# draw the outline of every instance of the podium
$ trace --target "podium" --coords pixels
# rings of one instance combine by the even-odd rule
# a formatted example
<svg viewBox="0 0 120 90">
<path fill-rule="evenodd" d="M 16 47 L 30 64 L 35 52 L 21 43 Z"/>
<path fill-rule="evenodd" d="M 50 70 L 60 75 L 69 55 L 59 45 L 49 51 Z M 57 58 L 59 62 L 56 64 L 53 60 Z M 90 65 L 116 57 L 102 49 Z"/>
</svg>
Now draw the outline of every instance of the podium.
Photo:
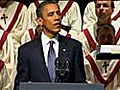
<svg viewBox="0 0 120 90">
<path fill-rule="evenodd" d="M 104 90 L 104 86 L 101 84 L 93 84 L 79 83 L 46 83 L 32 82 L 30 83 L 26 82 L 22 82 L 21 84 L 20 82 L 19 89 L 20 90 Z"/>
</svg>

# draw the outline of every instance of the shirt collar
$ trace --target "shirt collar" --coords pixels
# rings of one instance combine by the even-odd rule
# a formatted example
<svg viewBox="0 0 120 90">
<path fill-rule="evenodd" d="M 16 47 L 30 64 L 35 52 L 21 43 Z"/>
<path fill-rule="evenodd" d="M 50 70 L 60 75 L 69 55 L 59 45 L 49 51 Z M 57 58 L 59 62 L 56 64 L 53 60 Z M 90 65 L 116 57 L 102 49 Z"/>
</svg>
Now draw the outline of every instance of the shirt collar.
<svg viewBox="0 0 120 90">
<path fill-rule="evenodd" d="M 58 44 L 58 35 L 56 35 L 56 37 L 51 39 L 48 37 L 42 32 L 41 36 L 42 40 L 42 45 L 45 46 L 43 45 L 48 45 L 48 42 L 52 40 L 56 43 L 54 44 Z"/>
</svg>

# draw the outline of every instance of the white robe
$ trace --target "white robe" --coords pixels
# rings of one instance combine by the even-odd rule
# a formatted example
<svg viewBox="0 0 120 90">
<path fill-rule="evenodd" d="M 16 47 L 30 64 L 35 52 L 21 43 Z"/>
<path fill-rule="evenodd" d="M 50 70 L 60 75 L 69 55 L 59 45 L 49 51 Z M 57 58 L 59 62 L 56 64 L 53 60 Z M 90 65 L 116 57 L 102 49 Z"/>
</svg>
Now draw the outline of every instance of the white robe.
<svg viewBox="0 0 120 90">
<path fill-rule="evenodd" d="M 96 51 L 93 51 L 92 53 L 89 54 L 92 57 L 93 60 L 92 60 L 93 62 L 91 62 L 92 64 L 94 61 L 95 65 L 92 66 L 91 68 L 91 65 L 87 58 L 84 57 L 84 65 L 85 65 L 86 78 L 87 78 L 87 82 L 91 84 L 102 84 L 105 85 L 105 83 L 101 83 L 100 80 L 102 81 L 102 79 L 104 79 L 104 82 L 107 82 L 107 80 L 108 78 L 111 79 L 111 78 L 109 78 L 111 74 L 113 74 L 113 72 L 116 66 L 116 64 L 118 66 L 117 64 L 119 62 L 119 64 L 120 64 L 120 61 L 116 59 L 116 60 L 96 60 Z M 118 72 L 117 73 L 115 73 L 115 75 L 114 75 L 113 79 L 110 81 L 110 83 L 107 83 L 107 85 L 105 86 L 105 90 L 120 90 L 120 69 L 118 69 Z M 105 67 L 103 67 L 104 63 L 106 61 L 108 65 L 109 64 L 109 66 L 107 66 L 107 72 L 105 72 Z M 97 74 L 95 74 L 92 67 L 94 67 L 96 64 L 97 68 L 94 68 L 95 72 L 97 73 L 100 72 L 100 74 L 99 73 L 97 78 Z M 120 65 L 119 65 L 119 68 L 120 68 Z M 102 77 L 102 79 L 100 77 Z M 98 78 L 100 78 L 100 80 Z M 90 60 L 90 59 L 89 60 Z"/>
<path fill-rule="evenodd" d="M 5 63 L 3 67 L 0 67 L 0 90 L 12 90 L 11 87 L 11 81 L 6 68 Z"/>
<path fill-rule="evenodd" d="M 83 31 L 79 33 L 79 40 L 82 44 L 83 45 L 83 49 L 84 53 L 83 51 L 84 54 L 91 53 L 91 51 L 96 50 L 91 47 L 89 42 L 87 38 L 88 38 L 90 37 L 86 37 L 85 33 L 84 32 L 85 29 L 83 29 Z M 96 23 L 92 25 L 87 28 L 86 28 L 90 34 L 90 35 L 92 38 L 94 42 L 95 44 L 96 42 L 96 46 L 98 44 L 95 37 L 96 31 L 95 32 L 97 24 Z M 114 26 L 115 30 L 115 38 L 117 35 L 119 29 L 120 31 L 120 23 L 116 22 L 117 21 L 112 21 L 112 25 Z M 116 44 L 119 45 L 120 43 L 120 36 Z M 119 19 L 120 19 L 120 18 L 119 17 Z"/>
<path fill-rule="evenodd" d="M 27 25 L 27 20 L 26 15 L 27 17 L 26 11 L 27 13 L 27 8 L 24 4 L 22 8 L 20 12 L 20 10 L 16 13 L 19 13 L 19 16 L 18 16 L 16 21 L 7 37 L 7 38 L 4 43 L 1 50 L 0 51 L 0 55 L 1 59 L 5 62 L 6 67 L 8 71 L 9 77 L 10 77 L 12 82 L 14 81 L 15 74 L 16 74 L 17 56 L 17 50 L 21 43 L 21 38 L 26 29 Z M 19 2 L 13 1 L 9 1 L 9 3 L 7 7 L 5 8 L 1 8 L 0 6 L 0 17 L 2 17 L 4 13 L 8 18 L 6 20 L 6 25 L 3 19 L 0 19 L 0 25 L 3 29 L 0 28 L 0 38 L 2 38 L 3 33 L 6 31 L 9 26 L 11 26 L 10 23 L 14 21 L 11 20 L 13 20 L 15 13 L 17 10 L 17 8 L 19 4 Z"/>
<path fill-rule="evenodd" d="M 84 55 L 88 53 L 92 52 L 92 49 L 88 41 L 88 40 L 83 31 L 81 32 L 80 32 L 79 36 L 79 40 L 82 44 L 83 48 L 83 53 Z M 90 26 L 92 27 L 87 28 L 89 33 L 90 33 L 90 37 L 91 36 L 93 40 L 96 44 L 97 46 L 97 42 L 95 38 L 95 34 L 94 29 L 95 31 L 95 25 Z"/>
<path fill-rule="evenodd" d="M 71 6 L 68 11 L 68 13 L 67 11 L 64 17 L 63 15 L 62 23 L 63 25 L 70 26 L 71 28 L 70 32 L 68 33 L 72 35 L 71 36 L 71 37 L 78 40 L 78 36 L 80 31 L 81 31 L 82 23 L 81 15 L 79 5 L 75 2 L 73 2 Z M 30 28 L 33 28 L 34 30 L 37 25 L 36 21 L 34 20 L 37 18 L 36 13 L 36 7 L 34 3 L 32 3 L 29 5 L 28 12 L 28 16 L 29 20 L 28 25 L 28 31 Z M 28 34 L 29 32 L 27 31 L 23 37 L 22 36 L 22 41 L 23 43 L 31 40 L 30 35 Z M 62 1 L 60 0 L 58 3 L 60 7 L 61 11 L 63 10 L 68 2 L 69 1 L 64 1 L 64 0 Z M 64 35 L 64 37 L 67 33 L 65 30 L 61 30 L 60 34 Z M 40 3 L 43 1 L 39 0 L 39 4 Z"/>
</svg>

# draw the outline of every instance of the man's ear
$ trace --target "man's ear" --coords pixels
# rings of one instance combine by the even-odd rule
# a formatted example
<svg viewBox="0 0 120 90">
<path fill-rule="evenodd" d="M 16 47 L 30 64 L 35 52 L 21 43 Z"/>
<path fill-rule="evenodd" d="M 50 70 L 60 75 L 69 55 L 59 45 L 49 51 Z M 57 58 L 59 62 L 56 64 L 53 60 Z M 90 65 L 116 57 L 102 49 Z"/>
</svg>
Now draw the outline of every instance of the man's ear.
<svg viewBox="0 0 120 90">
<path fill-rule="evenodd" d="M 38 25 L 43 26 L 43 22 L 42 18 L 36 18 L 36 21 Z"/>
</svg>

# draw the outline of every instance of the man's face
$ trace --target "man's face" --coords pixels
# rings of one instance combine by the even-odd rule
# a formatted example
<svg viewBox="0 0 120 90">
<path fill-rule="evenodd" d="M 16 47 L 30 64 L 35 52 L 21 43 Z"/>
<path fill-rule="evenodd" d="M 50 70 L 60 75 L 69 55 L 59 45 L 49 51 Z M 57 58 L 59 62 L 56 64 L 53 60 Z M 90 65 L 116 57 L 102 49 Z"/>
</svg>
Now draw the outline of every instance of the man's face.
<svg viewBox="0 0 120 90">
<path fill-rule="evenodd" d="M 114 32 L 111 30 L 99 30 L 98 34 L 97 35 L 97 41 L 99 45 L 113 45 L 114 43 Z"/>
<path fill-rule="evenodd" d="M 6 5 L 9 0 L 0 0 L 0 6 L 3 7 Z"/>
<path fill-rule="evenodd" d="M 44 31 L 48 36 L 51 35 L 56 35 L 60 30 L 61 25 L 61 21 L 60 10 L 56 4 L 49 4 L 45 6 L 44 5 L 44 9 L 42 13 L 43 13 L 42 16 L 43 14 L 43 18 L 41 18 L 41 21 L 43 25 Z"/>
<path fill-rule="evenodd" d="M 110 21 L 107 19 L 111 19 L 111 15 L 113 11 L 113 8 L 111 6 L 111 0 L 105 0 L 107 1 L 101 0 L 96 0 L 96 6 L 95 4 L 96 9 L 95 7 L 96 13 L 96 14 L 98 18 L 99 21 L 104 23 L 105 22 Z"/>
</svg>

